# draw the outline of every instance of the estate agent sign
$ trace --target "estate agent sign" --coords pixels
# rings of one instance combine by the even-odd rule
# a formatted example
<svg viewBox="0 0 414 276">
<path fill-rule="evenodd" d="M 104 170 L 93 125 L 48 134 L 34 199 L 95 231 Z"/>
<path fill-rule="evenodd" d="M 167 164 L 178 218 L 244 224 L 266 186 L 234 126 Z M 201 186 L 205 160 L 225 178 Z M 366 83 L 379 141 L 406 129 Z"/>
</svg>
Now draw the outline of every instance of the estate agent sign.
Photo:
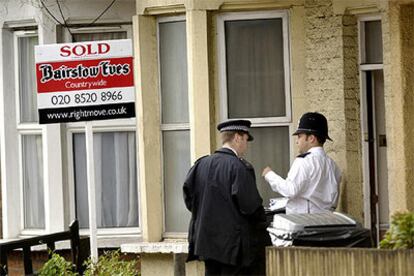
<svg viewBox="0 0 414 276">
<path fill-rule="evenodd" d="M 36 46 L 35 53 L 37 84 L 37 92 L 39 119 L 40 124 L 97 120 L 135 117 L 135 101 L 133 81 L 133 69 L 132 46 L 131 39 L 100 41 L 76 43 L 41 45 Z"/>
<path fill-rule="evenodd" d="M 92 261 L 95 263 L 98 259 L 97 240 L 94 154 L 92 120 L 99 120 L 135 117 L 135 100 L 133 78 L 132 42 L 128 39 L 124 40 L 99 41 L 76 43 L 41 45 L 35 47 L 35 54 L 37 85 L 37 94 L 39 118 L 39 124 L 85 121 L 85 132 L 87 163 L 87 173 L 90 243 Z"/>
</svg>

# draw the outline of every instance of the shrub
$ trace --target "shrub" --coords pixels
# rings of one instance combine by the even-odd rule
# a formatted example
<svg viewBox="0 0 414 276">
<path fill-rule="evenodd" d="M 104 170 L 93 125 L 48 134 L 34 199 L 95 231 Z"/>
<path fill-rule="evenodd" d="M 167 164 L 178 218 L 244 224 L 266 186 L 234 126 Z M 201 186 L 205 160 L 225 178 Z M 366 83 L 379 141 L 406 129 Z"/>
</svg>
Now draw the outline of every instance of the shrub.
<svg viewBox="0 0 414 276">
<path fill-rule="evenodd" d="M 48 276 L 52 275 L 61 276 L 69 276 L 78 275 L 78 273 L 74 272 L 73 271 L 73 265 L 71 262 L 67 261 L 61 256 L 59 254 L 53 253 L 51 259 L 48 260 L 43 266 L 39 272 L 39 276 Z"/>
<path fill-rule="evenodd" d="M 84 275 L 87 276 L 97 276 L 95 275 L 104 276 L 110 276 L 114 275 L 121 276 L 135 276 L 140 274 L 137 268 L 137 261 L 133 260 L 127 261 L 121 259 L 120 250 L 114 251 L 108 251 L 106 252 L 98 258 L 98 262 L 93 266 L 90 258 L 86 261 L 87 269 Z"/>
<path fill-rule="evenodd" d="M 391 224 L 390 228 L 386 233 L 383 240 L 380 243 L 380 248 L 397 249 L 414 249 L 414 212 L 396 212 L 391 218 Z"/>
</svg>

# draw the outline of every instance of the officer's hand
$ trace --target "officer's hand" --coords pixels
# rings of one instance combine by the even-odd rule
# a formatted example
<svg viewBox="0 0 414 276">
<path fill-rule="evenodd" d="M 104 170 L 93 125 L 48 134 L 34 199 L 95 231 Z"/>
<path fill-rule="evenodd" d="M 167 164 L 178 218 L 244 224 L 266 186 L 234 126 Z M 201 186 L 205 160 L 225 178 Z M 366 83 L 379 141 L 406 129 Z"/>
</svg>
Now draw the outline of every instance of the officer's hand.
<svg viewBox="0 0 414 276">
<path fill-rule="evenodd" d="M 268 166 L 265 168 L 264 169 L 262 173 L 262 177 L 263 177 L 269 172 L 273 170 Z"/>
</svg>

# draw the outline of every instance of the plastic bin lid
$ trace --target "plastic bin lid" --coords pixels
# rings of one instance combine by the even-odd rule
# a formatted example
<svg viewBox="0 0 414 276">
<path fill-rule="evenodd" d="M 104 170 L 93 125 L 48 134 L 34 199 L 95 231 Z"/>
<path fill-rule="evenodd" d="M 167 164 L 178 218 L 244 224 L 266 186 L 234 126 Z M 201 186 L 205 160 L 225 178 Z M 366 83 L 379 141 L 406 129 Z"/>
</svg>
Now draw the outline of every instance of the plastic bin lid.
<svg viewBox="0 0 414 276">
<path fill-rule="evenodd" d="M 275 214 L 273 218 L 272 228 L 277 229 L 280 234 L 280 231 L 293 233 L 306 230 L 322 228 L 331 227 L 357 227 L 357 222 L 353 219 L 344 214 L 337 212 L 324 212 L 326 213 L 308 214 Z"/>
</svg>

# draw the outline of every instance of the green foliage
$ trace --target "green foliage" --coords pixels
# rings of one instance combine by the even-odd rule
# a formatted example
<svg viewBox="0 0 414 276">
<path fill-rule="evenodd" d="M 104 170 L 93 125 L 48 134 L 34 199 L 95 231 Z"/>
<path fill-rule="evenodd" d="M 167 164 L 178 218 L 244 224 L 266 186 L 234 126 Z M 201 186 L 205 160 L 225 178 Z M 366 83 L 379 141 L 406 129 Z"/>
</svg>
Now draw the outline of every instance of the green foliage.
<svg viewBox="0 0 414 276">
<path fill-rule="evenodd" d="M 121 276 L 136 276 L 140 274 L 137 268 L 137 261 L 133 260 L 128 261 L 122 260 L 120 254 L 120 250 L 114 251 L 106 251 L 103 255 L 99 256 L 98 261 L 94 266 L 89 258 L 86 263 L 87 269 L 84 275 L 87 276 L 110 276 L 114 275 Z"/>
<path fill-rule="evenodd" d="M 386 233 L 383 240 L 380 243 L 380 248 L 395 249 L 414 249 L 414 212 L 398 212 L 393 215 L 391 219 L 391 224 L 390 228 Z"/>
<path fill-rule="evenodd" d="M 78 273 L 74 272 L 73 271 L 73 266 L 71 262 L 67 261 L 61 256 L 59 254 L 53 253 L 51 259 L 50 259 L 44 264 L 39 273 L 40 276 L 48 276 L 52 275 L 61 276 L 71 276 L 78 275 Z"/>
</svg>

